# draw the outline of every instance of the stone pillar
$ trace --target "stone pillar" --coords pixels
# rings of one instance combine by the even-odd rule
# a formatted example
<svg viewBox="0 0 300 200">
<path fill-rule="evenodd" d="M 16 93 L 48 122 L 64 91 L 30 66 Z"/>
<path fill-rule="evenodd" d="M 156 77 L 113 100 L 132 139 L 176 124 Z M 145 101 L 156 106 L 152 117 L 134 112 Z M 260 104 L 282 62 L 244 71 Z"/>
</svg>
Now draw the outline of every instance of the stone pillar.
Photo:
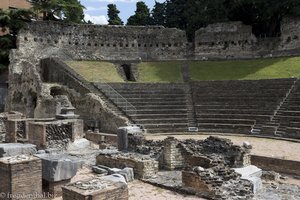
<svg viewBox="0 0 300 200">
<path fill-rule="evenodd" d="M 180 149 L 178 140 L 174 139 L 176 138 L 168 138 L 164 141 L 163 158 L 163 167 L 168 170 L 180 169 L 181 168 L 184 166 L 184 159 L 182 155 L 181 149 Z"/>
<path fill-rule="evenodd" d="M 117 130 L 118 144 L 118 150 L 121 151 L 127 151 L 128 149 L 128 133 L 126 128 L 120 128 Z"/>
<path fill-rule="evenodd" d="M 9 200 L 24 199 L 29 200 L 33 199 L 31 195 L 42 196 L 42 164 L 40 159 L 36 157 L 30 156 L 20 155 L 22 156 L 9 157 L 5 157 L 0 159 L 0 175 L 1 179 L 0 184 L 0 193 L 6 194 L 3 199 L 11 199 Z"/>
<path fill-rule="evenodd" d="M 17 132 L 18 128 L 17 125 L 17 121 L 13 120 L 8 120 L 5 122 L 6 128 L 6 134 L 5 141 L 8 143 L 16 143 L 17 141 Z"/>
</svg>

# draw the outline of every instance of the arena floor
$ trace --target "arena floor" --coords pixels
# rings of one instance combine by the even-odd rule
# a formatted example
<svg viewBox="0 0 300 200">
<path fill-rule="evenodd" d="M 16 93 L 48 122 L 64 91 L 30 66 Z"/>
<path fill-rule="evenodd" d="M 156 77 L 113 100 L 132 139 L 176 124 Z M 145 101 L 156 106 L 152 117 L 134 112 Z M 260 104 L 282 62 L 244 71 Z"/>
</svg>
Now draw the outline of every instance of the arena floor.
<svg viewBox="0 0 300 200">
<path fill-rule="evenodd" d="M 277 158 L 288 160 L 300 161 L 300 141 L 289 141 L 276 139 L 262 138 L 253 137 L 237 136 L 227 135 L 229 136 L 220 135 L 216 136 L 230 139 L 234 143 L 238 145 L 242 145 L 244 141 L 250 142 L 253 147 L 250 154 Z M 181 140 L 188 139 L 199 139 L 197 140 L 205 139 L 211 135 L 198 135 L 192 134 L 194 135 L 188 134 L 190 135 L 184 134 L 185 135 L 180 134 L 174 135 L 156 134 L 154 135 L 147 135 L 145 139 L 154 140 L 162 140 L 169 136 L 172 136 L 176 138 Z"/>
</svg>

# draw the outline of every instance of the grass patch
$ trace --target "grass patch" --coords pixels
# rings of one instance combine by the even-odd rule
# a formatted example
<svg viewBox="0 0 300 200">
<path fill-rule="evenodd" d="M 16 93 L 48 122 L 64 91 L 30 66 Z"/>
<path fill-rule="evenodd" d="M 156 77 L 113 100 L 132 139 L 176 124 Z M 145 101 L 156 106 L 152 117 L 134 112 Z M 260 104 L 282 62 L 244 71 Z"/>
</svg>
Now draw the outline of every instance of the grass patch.
<svg viewBox="0 0 300 200">
<path fill-rule="evenodd" d="M 124 82 L 124 81 L 120 76 L 117 71 L 114 65 L 114 64 L 108 62 L 92 61 L 69 61 L 65 63 L 67 64 L 79 74 L 88 81 L 93 82 Z"/>
<path fill-rule="evenodd" d="M 248 60 L 226 61 L 192 61 L 189 63 L 190 69 L 190 73 L 192 80 L 249 80 L 266 79 L 283 78 L 300 77 L 300 57 L 289 57 L 287 58 L 280 58 L 264 59 Z"/>
<path fill-rule="evenodd" d="M 181 65 L 180 61 L 169 61 L 165 62 L 143 62 L 139 64 L 138 65 L 139 78 L 138 82 L 182 82 L 181 69 Z"/>
</svg>

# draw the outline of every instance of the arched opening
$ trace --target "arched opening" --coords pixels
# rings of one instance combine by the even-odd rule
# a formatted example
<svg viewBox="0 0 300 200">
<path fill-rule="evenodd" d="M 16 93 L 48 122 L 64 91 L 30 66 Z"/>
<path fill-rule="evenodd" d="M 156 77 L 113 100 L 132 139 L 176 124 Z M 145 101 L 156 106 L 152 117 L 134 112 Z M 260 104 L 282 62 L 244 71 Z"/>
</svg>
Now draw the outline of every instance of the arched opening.
<svg viewBox="0 0 300 200">
<path fill-rule="evenodd" d="M 127 64 L 122 64 L 124 65 L 121 65 L 122 70 L 123 69 L 126 79 L 126 81 L 135 81 L 134 77 L 132 72 L 131 65 Z"/>
</svg>

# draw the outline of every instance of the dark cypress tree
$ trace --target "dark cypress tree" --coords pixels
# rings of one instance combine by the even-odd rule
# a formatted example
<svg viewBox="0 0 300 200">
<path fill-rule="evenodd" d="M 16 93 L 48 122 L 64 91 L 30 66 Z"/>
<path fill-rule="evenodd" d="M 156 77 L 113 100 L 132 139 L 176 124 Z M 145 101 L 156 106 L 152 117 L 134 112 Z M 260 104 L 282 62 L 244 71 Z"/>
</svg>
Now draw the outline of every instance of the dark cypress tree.
<svg viewBox="0 0 300 200">
<path fill-rule="evenodd" d="M 166 22 L 166 3 L 160 3 L 156 1 L 155 0 L 155 4 L 153 9 L 151 13 L 152 14 L 151 19 L 151 24 L 156 25 L 161 25 L 165 26 Z"/>
<path fill-rule="evenodd" d="M 123 22 L 118 15 L 120 12 L 117 8 L 115 4 L 108 4 L 108 15 L 107 13 L 109 20 L 108 19 L 109 25 L 121 25 L 125 24 Z"/>
<path fill-rule="evenodd" d="M 127 25 L 150 25 L 151 20 L 150 15 L 150 11 L 147 5 L 142 1 L 138 2 L 137 2 L 136 6 L 136 10 L 134 15 L 130 16 L 128 20 Z"/>
</svg>

